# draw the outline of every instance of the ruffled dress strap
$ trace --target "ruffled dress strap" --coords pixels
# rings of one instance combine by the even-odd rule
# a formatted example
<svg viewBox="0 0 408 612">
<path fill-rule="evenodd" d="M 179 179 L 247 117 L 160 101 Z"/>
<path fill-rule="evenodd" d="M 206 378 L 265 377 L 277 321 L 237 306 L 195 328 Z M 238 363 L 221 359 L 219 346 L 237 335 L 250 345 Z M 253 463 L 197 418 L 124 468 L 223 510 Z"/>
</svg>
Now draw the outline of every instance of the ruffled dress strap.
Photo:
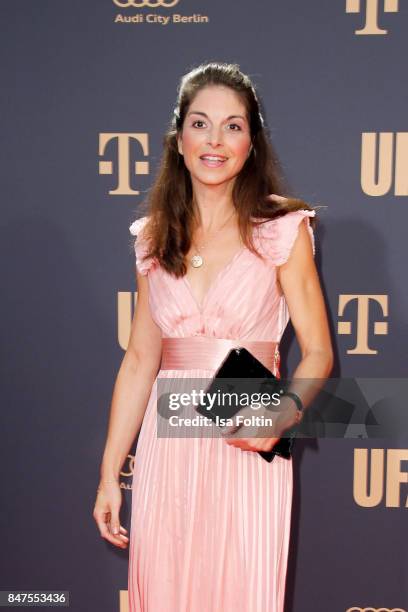
<svg viewBox="0 0 408 612">
<path fill-rule="evenodd" d="M 311 242 L 313 256 L 315 256 L 315 242 L 314 233 L 310 223 L 310 218 L 316 215 L 316 210 L 303 210 L 291 211 L 280 217 L 266 221 L 260 225 L 255 230 L 255 235 L 258 249 L 261 253 L 272 265 L 277 266 L 283 265 L 288 259 L 293 248 L 297 236 L 300 223 L 306 218 L 307 227 Z"/>
<path fill-rule="evenodd" d="M 129 230 L 132 235 L 136 236 L 136 239 L 134 243 L 134 248 L 136 260 L 136 265 L 139 272 L 143 275 L 147 275 L 149 271 L 156 262 L 155 257 L 150 257 L 146 259 L 143 259 L 148 251 L 148 243 L 146 238 L 143 233 L 143 230 L 149 218 L 147 215 L 136 220 L 129 226 Z"/>
</svg>

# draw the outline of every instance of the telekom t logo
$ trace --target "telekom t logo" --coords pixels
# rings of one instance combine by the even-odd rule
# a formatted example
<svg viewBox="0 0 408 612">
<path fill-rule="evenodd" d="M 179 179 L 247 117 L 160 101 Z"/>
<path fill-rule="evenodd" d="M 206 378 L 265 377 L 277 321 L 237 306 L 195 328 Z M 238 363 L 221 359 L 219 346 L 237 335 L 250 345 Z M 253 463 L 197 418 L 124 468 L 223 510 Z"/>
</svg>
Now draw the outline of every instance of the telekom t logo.
<svg viewBox="0 0 408 612">
<path fill-rule="evenodd" d="M 115 190 L 109 190 L 109 194 L 120 195 L 138 195 L 140 192 L 131 188 L 130 181 L 130 144 L 132 140 L 137 141 L 141 148 L 144 156 L 149 155 L 148 136 L 146 133 L 101 133 L 99 136 L 99 156 L 104 155 L 107 145 L 112 141 L 116 140 L 117 144 L 117 166 L 118 184 Z M 135 175 L 145 175 L 149 173 L 149 161 L 136 161 L 134 167 Z M 99 174 L 113 174 L 113 161 L 99 161 Z"/>
<path fill-rule="evenodd" d="M 388 33 L 388 30 L 382 29 L 379 27 L 378 22 L 380 7 L 382 5 L 384 13 L 396 13 L 399 9 L 399 0 L 346 0 L 346 13 L 359 13 L 363 11 L 362 5 L 365 5 L 365 24 L 363 28 L 355 31 L 355 34 L 360 35 L 384 35 Z"/>
<path fill-rule="evenodd" d="M 368 344 L 370 316 L 370 305 L 374 302 L 379 306 L 382 311 L 384 317 L 388 316 L 388 295 L 361 295 L 343 294 L 339 296 L 338 315 L 339 317 L 343 316 L 347 305 L 353 302 L 357 310 L 357 314 L 355 328 L 353 333 L 356 343 L 355 347 L 347 350 L 347 354 L 372 355 L 377 354 L 378 351 L 370 348 Z M 374 321 L 373 331 L 374 335 L 387 335 L 388 331 L 388 323 L 385 321 Z M 352 335 L 352 321 L 345 321 L 338 321 L 338 335 Z"/>
</svg>

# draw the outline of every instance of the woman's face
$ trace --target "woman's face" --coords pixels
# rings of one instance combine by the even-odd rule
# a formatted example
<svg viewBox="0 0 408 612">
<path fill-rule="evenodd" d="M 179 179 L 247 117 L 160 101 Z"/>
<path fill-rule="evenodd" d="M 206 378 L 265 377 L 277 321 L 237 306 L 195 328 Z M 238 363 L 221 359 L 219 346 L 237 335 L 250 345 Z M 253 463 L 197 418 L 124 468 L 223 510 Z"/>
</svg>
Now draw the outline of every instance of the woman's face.
<svg viewBox="0 0 408 612">
<path fill-rule="evenodd" d="M 192 182 L 196 181 L 208 185 L 218 185 L 232 180 L 239 174 L 251 150 L 251 135 L 245 107 L 236 93 L 230 88 L 218 85 L 205 87 L 199 91 L 191 103 L 184 120 L 182 131 L 178 138 L 178 151 L 183 155 L 185 164 L 191 174 Z"/>
</svg>

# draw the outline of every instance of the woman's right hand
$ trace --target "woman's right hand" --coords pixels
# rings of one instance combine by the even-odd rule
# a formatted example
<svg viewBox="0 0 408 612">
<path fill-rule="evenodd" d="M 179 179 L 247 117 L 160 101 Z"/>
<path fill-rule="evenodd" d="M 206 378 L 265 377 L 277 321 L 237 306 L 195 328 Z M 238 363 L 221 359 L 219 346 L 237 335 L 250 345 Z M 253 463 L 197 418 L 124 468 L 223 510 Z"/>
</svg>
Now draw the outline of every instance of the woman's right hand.
<svg viewBox="0 0 408 612">
<path fill-rule="evenodd" d="M 122 495 L 119 482 L 111 482 L 107 483 L 100 483 L 94 508 L 93 515 L 99 529 L 101 536 L 119 548 L 127 548 L 129 541 L 126 529 L 120 525 L 119 513 L 122 501 Z"/>
</svg>

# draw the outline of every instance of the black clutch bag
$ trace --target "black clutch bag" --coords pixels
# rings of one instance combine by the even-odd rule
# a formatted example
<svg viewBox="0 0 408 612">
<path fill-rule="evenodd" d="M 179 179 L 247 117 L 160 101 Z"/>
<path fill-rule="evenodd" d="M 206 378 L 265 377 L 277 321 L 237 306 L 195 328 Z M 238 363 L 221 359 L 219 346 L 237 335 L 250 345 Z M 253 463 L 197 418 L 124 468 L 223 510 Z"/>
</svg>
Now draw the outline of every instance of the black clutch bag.
<svg viewBox="0 0 408 612">
<path fill-rule="evenodd" d="M 230 350 L 226 357 L 216 372 L 210 384 L 204 393 L 215 394 L 219 393 L 218 398 L 223 393 L 240 392 L 240 383 L 236 379 L 249 379 L 253 378 L 262 379 L 262 390 L 270 394 L 277 393 L 282 389 L 282 383 L 278 378 L 244 347 L 237 347 Z M 266 461 L 271 462 L 276 455 L 289 459 L 292 455 L 292 450 L 297 429 L 292 428 L 285 432 L 285 437 L 280 438 L 271 451 L 257 451 Z M 202 415 L 216 422 L 222 413 L 222 418 L 231 418 L 240 411 L 240 406 L 223 406 L 216 411 L 207 409 L 209 405 L 205 402 L 199 404 L 196 410 Z M 246 382 L 246 389 L 249 382 Z"/>
</svg>

